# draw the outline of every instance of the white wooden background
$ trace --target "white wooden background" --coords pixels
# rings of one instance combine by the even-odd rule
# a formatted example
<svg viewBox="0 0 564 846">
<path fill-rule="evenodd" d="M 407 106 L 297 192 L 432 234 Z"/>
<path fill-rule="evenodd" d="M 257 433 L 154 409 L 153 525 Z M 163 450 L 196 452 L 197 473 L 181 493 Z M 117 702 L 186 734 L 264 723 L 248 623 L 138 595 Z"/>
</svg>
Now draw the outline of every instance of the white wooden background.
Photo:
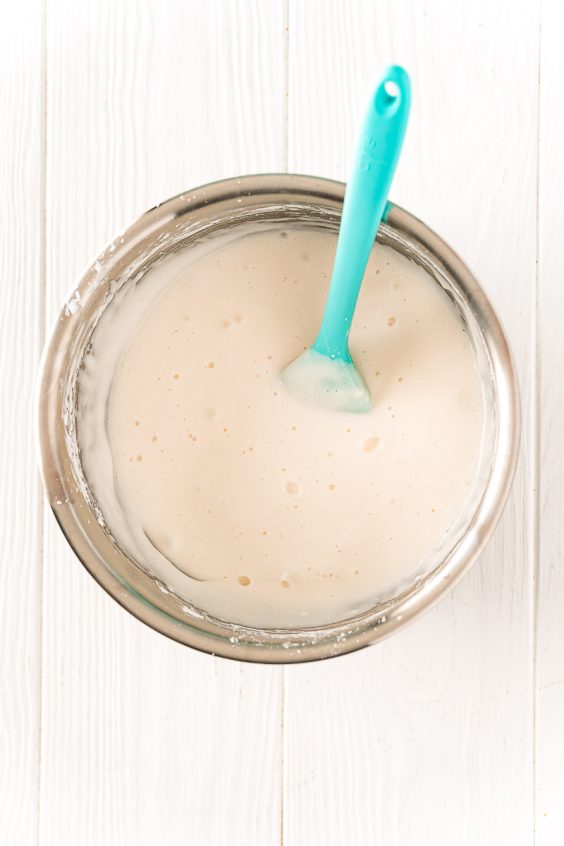
<svg viewBox="0 0 564 846">
<path fill-rule="evenodd" d="M 166 843 L 223 846 L 453 846 L 550 846 L 564 843 L 564 205 L 564 51 L 561 44 L 564 14 L 557 0 L 387 0 L 0 0 L 0 738 L 0 843 L 10 846 L 115 846 Z M 103 593 L 72 556 L 44 503 L 35 465 L 33 387 L 44 335 L 74 279 L 113 234 L 155 202 L 205 181 L 240 173 L 287 170 L 345 178 L 357 119 L 383 64 L 402 62 L 413 74 L 413 118 L 392 197 L 438 230 L 471 264 L 501 314 L 512 342 L 522 384 L 523 446 L 513 494 L 495 538 L 472 573 L 426 617 L 386 643 L 335 661 L 286 669 L 244 665 L 200 655 L 163 638 L 130 617 Z"/>
</svg>

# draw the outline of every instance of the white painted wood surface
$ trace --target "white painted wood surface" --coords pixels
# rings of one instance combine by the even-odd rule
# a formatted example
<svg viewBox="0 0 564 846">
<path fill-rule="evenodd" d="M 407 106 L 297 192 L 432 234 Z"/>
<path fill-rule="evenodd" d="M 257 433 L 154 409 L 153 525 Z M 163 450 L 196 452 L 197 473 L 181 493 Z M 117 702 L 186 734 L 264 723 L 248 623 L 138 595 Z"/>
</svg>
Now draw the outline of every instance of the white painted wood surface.
<svg viewBox="0 0 564 846">
<path fill-rule="evenodd" d="M 1 410 L 0 447 L 0 843 L 87 846 L 172 842 L 195 844 L 457 846 L 550 846 L 564 842 L 564 536 L 564 399 L 563 288 L 564 113 L 560 104 L 564 62 L 560 39 L 564 15 L 558 0 L 456 0 L 307 0 L 43 0 L 0 1 L 0 266 L 3 274 L 0 344 Z M 111 236 L 147 207 L 187 187 L 235 173 L 288 170 L 345 178 L 357 117 L 383 63 L 403 62 L 413 74 L 415 107 L 393 198 L 437 229 L 469 262 L 495 303 L 511 338 L 521 382 L 523 417 L 521 460 L 511 500 L 492 544 L 468 577 L 428 616 L 381 646 L 328 663 L 287 669 L 244 666 L 193 653 L 143 627 L 111 601 L 79 566 L 44 507 L 34 470 L 31 394 L 45 322 L 50 323 L 77 275 Z"/>
<path fill-rule="evenodd" d="M 43 338 L 42 207 L 42 92 L 43 88 L 41 22 L 37 0 L 24 0 L 0 26 L 0 496 L 0 842 L 22 844 L 37 842 L 38 752 L 41 699 L 39 668 L 41 617 L 42 528 L 39 485 L 35 466 L 32 393 Z"/>
<path fill-rule="evenodd" d="M 537 752 L 536 759 L 536 822 L 538 843 L 557 844 L 564 841 L 564 527 L 564 335 L 562 324 L 564 313 L 564 243 L 562 239 L 564 228 L 564 110 L 557 105 L 561 99 L 561 84 L 564 77 L 564 55 L 559 37 L 564 19 L 562 5 L 556 0 L 544 0 L 541 34 L 539 200 L 538 339 L 539 411 L 536 422 L 539 452 L 537 509 L 539 530 L 536 546 L 536 664 L 535 668 Z"/>
</svg>

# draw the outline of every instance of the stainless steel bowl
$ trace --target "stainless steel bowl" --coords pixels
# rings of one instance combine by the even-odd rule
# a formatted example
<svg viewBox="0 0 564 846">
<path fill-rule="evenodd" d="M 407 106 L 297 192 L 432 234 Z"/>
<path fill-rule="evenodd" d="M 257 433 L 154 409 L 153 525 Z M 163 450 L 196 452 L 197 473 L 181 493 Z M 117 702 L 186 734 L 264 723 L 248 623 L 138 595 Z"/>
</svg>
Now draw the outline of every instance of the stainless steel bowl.
<svg viewBox="0 0 564 846">
<path fill-rule="evenodd" d="M 241 660 L 272 663 L 299 662 L 326 658 L 361 648 L 390 635 L 433 605 L 467 571 L 485 545 L 501 513 L 509 491 L 517 456 L 519 421 L 516 377 L 507 341 L 490 303 L 469 270 L 440 238 L 406 211 L 392 205 L 377 238 L 420 264 L 452 298 L 471 340 L 482 381 L 486 410 L 486 437 L 476 490 L 447 548 L 427 571 L 421 571 L 370 610 L 354 618 L 314 629 L 254 629 L 211 618 L 203 609 L 195 609 L 124 554 L 101 520 L 82 470 L 75 426 L 76 378 L 96 322 L 121 286 L 139 279 L 154 260 L 227 227 L 235 227 L 243 223 L 280 220 L 337 229 L 342 205 L 345 185 L 324 179 L 292 175 L 259 175 L 213 183 L 175 197 L 147 212 L 119 237 L 103 253 L 83 277 L 58 318 L 43 358 L 39 394 L 39 435 L 42 472 L 51 507 L 72 549 L 99 584 L 125 608 L 156 630 L 180 642 L 206 652 Z"/>
</svg>

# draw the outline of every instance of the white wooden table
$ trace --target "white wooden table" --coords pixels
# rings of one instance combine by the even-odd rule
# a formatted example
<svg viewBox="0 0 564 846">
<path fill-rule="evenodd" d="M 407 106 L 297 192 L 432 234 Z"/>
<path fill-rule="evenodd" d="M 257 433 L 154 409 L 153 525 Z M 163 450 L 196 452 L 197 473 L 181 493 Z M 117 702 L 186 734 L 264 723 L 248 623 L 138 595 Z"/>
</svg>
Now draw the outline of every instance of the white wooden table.
<svg viewBox="0 0 564 846">
<path fill-rule="evenodd" d="M 0 3 L 0 361 L 2 426 L 0 430 L 0 843 L 10 846 L 120 846 L 168 843 L 219 846 L 466 846 L 550 846 L 564 842 L 564 103 L 563 6 L 553 0 L 442 0 L 12 0 Z M 411 71 L 414 87 L 413 118 L 392 197 L 441 233 L 465 257 L 490 295 L 509 332 L 521 380 L 523 423 L 521 458 L 512 497 L 493 541 L 470 575 L 425 618 L 385 643 L 336 661 L 287 669 L 242 665 L 197 654 L 154 633 L 120 609 L 93 581 L 70 552 L 44 503 L 35 464 L 33 385 L 45 334 L 75 278 L 112 235 L 157 201 L 203 182 L 240 173 L 285 170 L 345 178 L 358 115 L 384 63 L 401 62 Z"/>
</svg>

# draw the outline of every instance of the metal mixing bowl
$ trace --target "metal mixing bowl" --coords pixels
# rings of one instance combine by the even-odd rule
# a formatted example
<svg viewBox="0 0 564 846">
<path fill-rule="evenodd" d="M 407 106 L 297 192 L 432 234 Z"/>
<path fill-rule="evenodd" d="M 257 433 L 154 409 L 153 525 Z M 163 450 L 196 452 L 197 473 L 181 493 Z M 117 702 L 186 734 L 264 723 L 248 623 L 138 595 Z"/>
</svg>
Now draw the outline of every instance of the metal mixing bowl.
<svg viewBox="0 0 564 846">
<path fill-rule="evenodd" d="M 75 421 L 77 375 L 97 321 L 121 285 L 137 283 L 151 264 L 168 252 L 183 249 L 222 229 L 250 222 L 278 221 L 338 229 L 345 185 L 320 178 L 291 175 L 260 175 L 217 182 L 180 195 L 147 212 L 109 246 L 86 273 L 59 316 L 43 357 L 39 393 L 39 435 L 42 473 L 50 504 L 67 540 L 83 564 L 108 593 L 135 616 L 158 631 L 182 643 L 210 653 L 242 660 L 273 663 L 309 661 L 346 653 L 386 637 L 432 606 L 468 570 L 488 540 L 505 504 L 514 471 L 518 447 L 519 416 L 516 379 L 508 343 L 490 303 L 467 267 L 437 235 L 402 208 L 391 206 L 377 238 L 415 261 L 450 295 L 471 341 L 482 382 L 486 412 L 484 447 L 474 493 L 447 547 L 426 571 L 419 571 L 372 609 L 353 618 L 314 629 L 255 629 L 214 619 L 139 566 L 120 549 L 105 526 L 82 471 Z"/>
</svg>

